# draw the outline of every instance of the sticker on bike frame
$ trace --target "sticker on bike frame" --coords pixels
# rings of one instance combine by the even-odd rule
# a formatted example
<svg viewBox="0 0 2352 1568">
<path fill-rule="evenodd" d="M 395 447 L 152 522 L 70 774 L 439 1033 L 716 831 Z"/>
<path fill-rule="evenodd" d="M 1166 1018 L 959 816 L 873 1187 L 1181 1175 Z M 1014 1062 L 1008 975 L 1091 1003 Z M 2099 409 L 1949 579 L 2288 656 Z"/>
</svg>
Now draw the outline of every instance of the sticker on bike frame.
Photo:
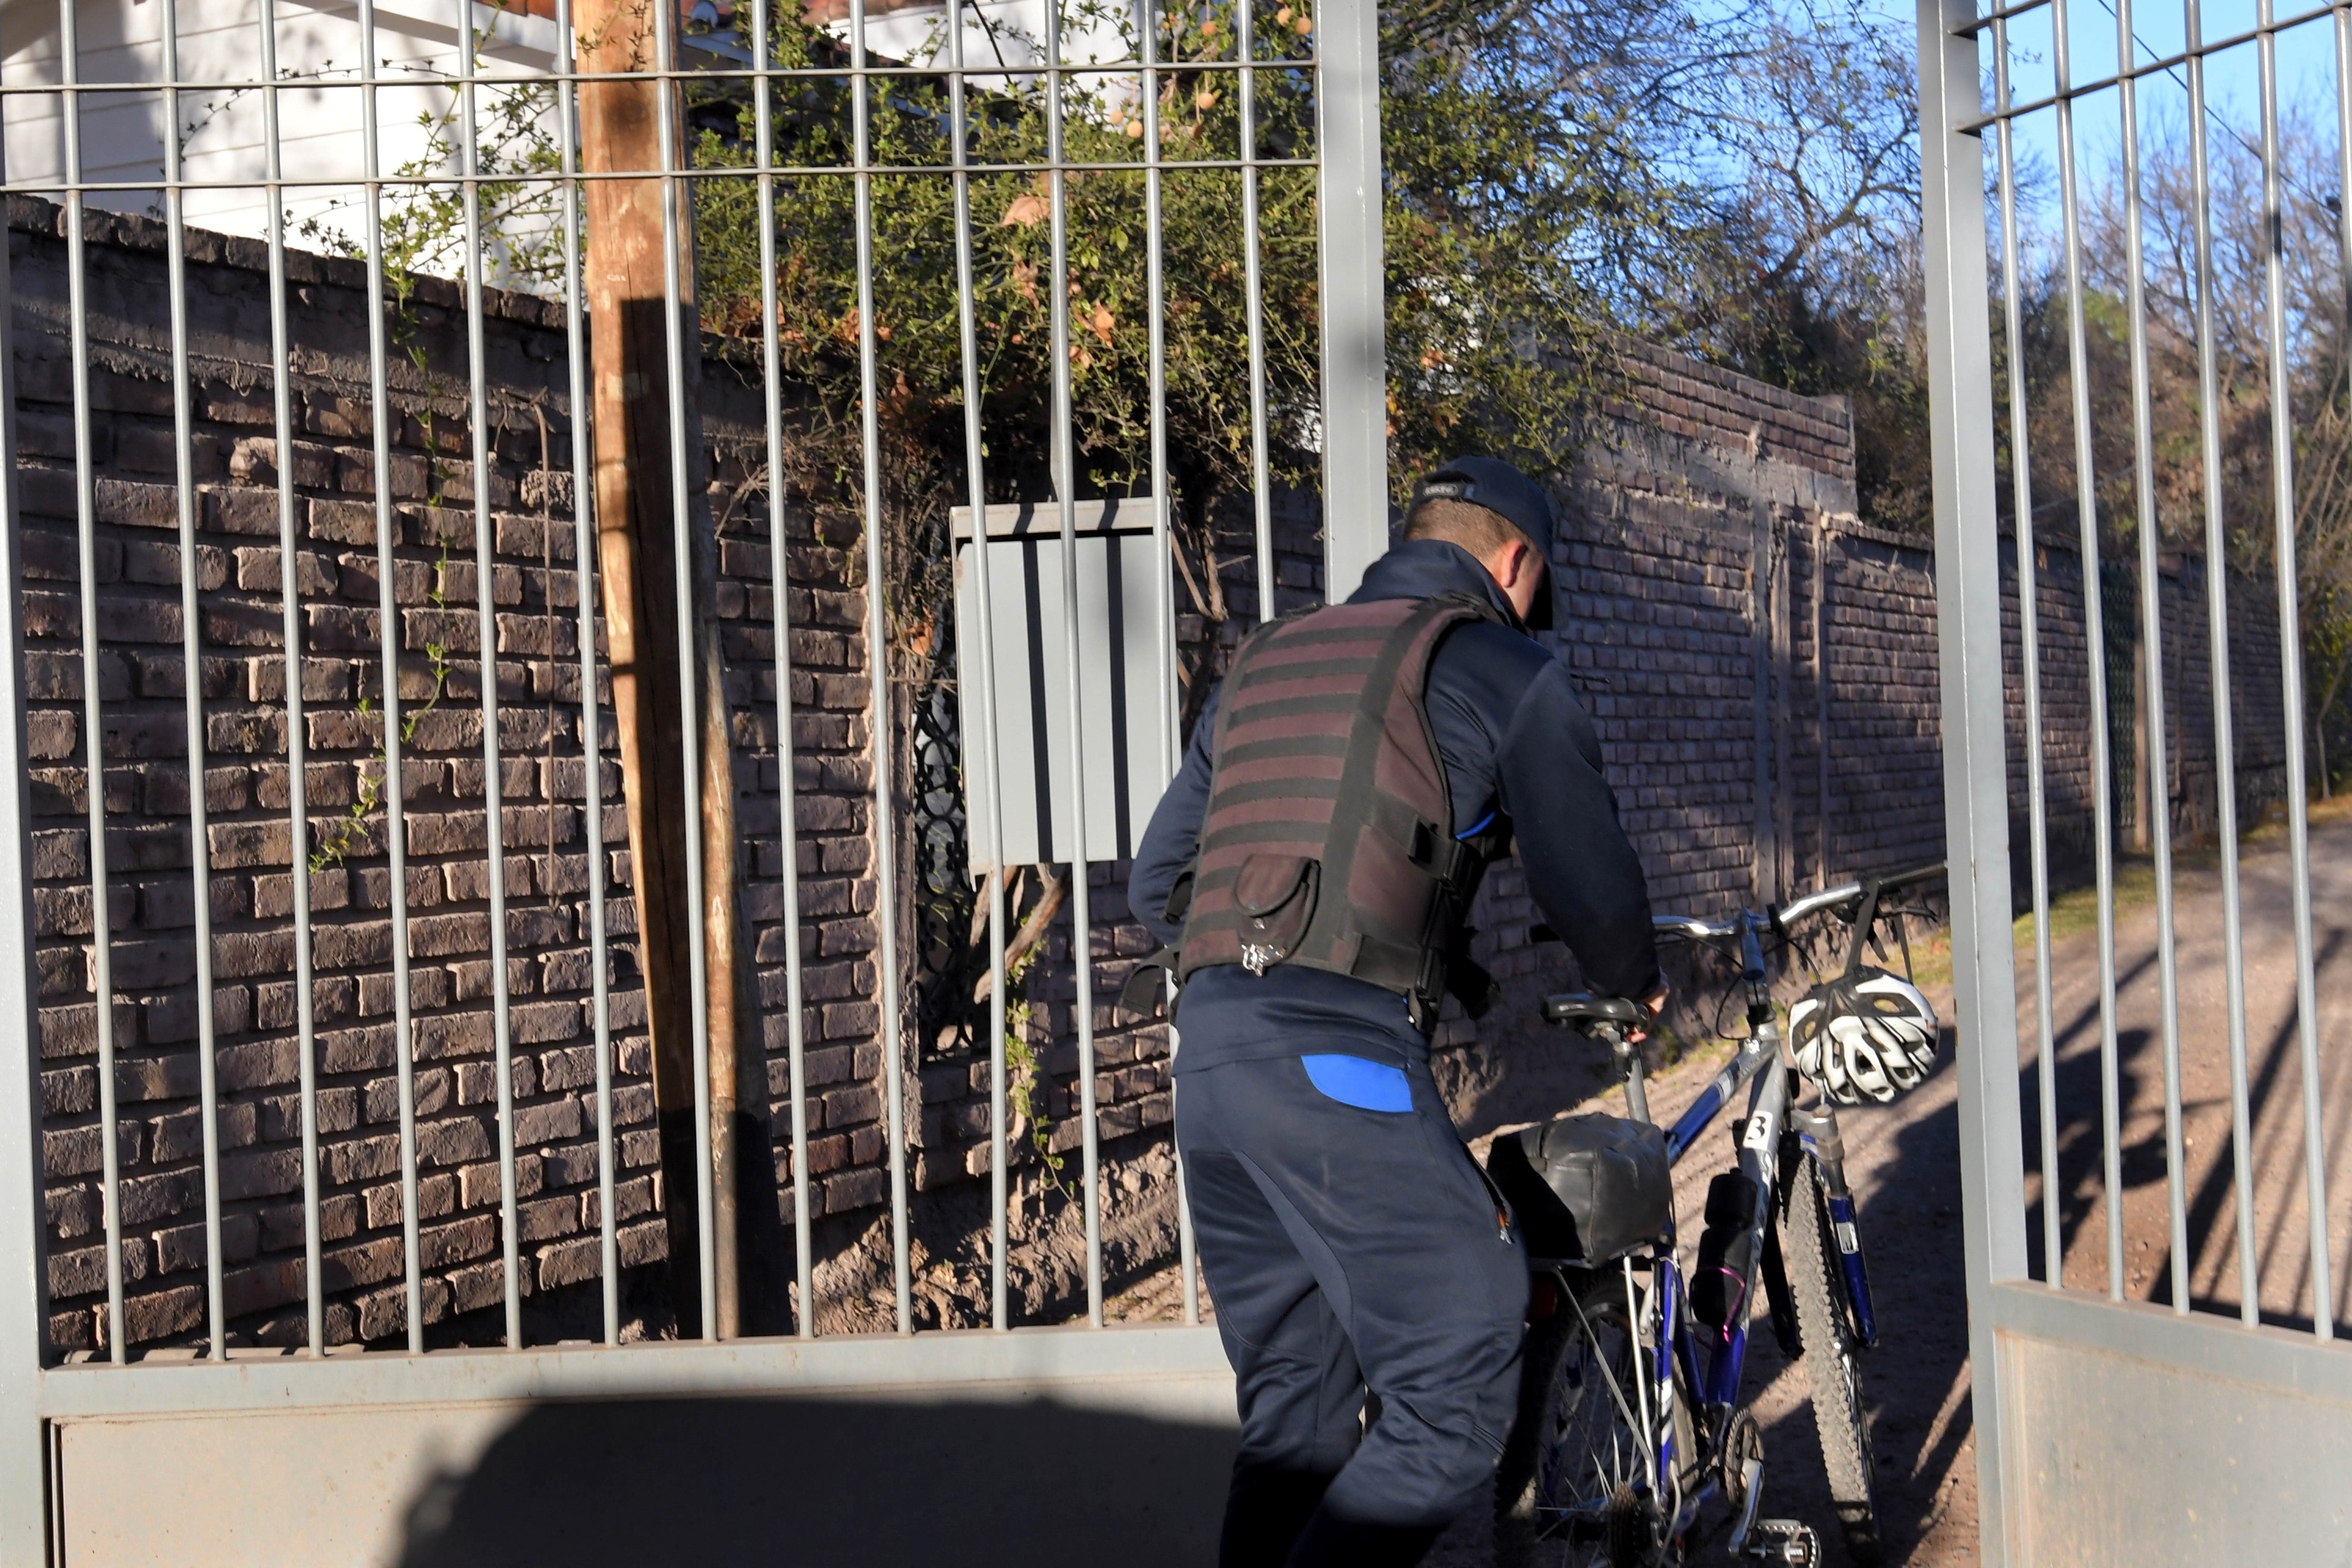
<svg viewBox="0 0 2352 1568">
<path fill-rule="evenodd" d="M 1761 1111 L 1748 1120 L 1742 1140 L 1742 1148 L 1762 1154 L 1769 1152 L 1773 1142 L 1771 1119 Z"/>
</svg>

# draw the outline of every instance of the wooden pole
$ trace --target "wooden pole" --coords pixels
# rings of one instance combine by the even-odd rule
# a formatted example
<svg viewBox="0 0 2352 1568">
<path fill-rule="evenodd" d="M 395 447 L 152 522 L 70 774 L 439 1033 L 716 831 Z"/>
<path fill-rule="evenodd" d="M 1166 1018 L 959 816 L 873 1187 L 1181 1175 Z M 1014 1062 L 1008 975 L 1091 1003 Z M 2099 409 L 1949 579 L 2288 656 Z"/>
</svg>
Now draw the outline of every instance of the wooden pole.
<svg viewBox="0 0 2352 1568">
<path fill-rule="evenodd" d="M 593 379 L 594 480 L 601 583 L 627 818 L 660 1131 L 672 1302 L 682 1337 L 701 1334 L 697 1161 L 710 1161 L 716 1330 L 720 1338 L 740 1333 L 737 1152 L 745 1115 L 737 1088 L 740 1042 L 757 1016 L 746 1005 L 734 795 L 715 608 L 716 555 L 698 397 L 700 357 L 689 185 L 674 181 L 680 298 L 666 297 L 659 92 L 678 92 L 676 83 L 587 80 L 580 94 L 582 167 L 589 173 L 646 172 L 646 179 L 585 183 L 585 278 Z M 669 347 L 671 310 L 685 345 L 682 371 L 698 730 L 689 750 L 682 710 Z M 642 0 L 578 0 L 573 9 L 583 73 L 649 70 L 656 66 L 656 10 Z M 697 1147 L 687 834 L 702 834 L 711 1147 Z M 690 757 L 700 767 L 701 817 L 689 822 L 684 768 Z M 683 145 L 671 149 L 671 168 L 685 167 Z M 672 125 L 683 126 L 682 101 L 673 100 Z"/>
</svg>

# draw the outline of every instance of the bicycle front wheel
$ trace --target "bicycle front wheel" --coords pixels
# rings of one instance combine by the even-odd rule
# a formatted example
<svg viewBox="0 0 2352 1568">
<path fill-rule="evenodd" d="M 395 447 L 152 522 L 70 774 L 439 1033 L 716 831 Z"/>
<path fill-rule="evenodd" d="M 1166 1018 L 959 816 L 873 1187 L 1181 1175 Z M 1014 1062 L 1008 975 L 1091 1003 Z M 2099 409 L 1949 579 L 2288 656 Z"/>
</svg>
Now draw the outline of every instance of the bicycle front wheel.
<svg viewBox="0 0 2352 1568">
<path fill-rule="evenodd" d="M 1880 1545 L 1873 1481 L 1872 1449 L 1858 1363 L 1858 1340 L 1853 1331 L 1841 1259 L 1831 1231 L 1826 1193 L 1817 1163 L 1802 1157 L 1789 1182 L 1784 1211 L 1788 1276 L 1831 1494 L 1851 1560 L 1868 1565 L 1880 1561 Z"/>
</svg>

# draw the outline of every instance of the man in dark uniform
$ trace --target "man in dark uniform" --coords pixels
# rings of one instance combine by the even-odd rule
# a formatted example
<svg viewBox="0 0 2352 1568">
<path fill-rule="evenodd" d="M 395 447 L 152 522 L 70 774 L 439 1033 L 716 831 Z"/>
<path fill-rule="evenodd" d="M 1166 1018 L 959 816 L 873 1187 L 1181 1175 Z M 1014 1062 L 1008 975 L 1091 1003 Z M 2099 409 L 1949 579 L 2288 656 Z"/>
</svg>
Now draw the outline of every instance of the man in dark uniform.
<svg viewBox="0 0 2352 1568">
<path fill-rule="evenodd" d="M 1524 1250 L 1433 1089 L 1428 1039 L 1445 985 L 1482 1005 L 1486 984 L 1461 952 L 1462 920 L 1487 861 L 1516 846 L 1537 905 L 1597 992 L 1663 999 L 1645 884 L 1567 668 L 1527 631 L 1549 625 L 1552 510 L 1539 488 L 1506 463 L 1465 457 L 1423 480 L 1400 542 L 1372 566 L 1350 600 L 1253 632 L 1207 708 L 1140 847 L 1130 886 L 1131 908 L 1179 956 L 1177 1132 L 1202 1262 L 1238 1387 L 1242 1433 L 1222 1536 L 1223 1567 L 1412 1564 L 1492 1473 L 1514 1415 L 1528 1279 Z"/>
</svg>

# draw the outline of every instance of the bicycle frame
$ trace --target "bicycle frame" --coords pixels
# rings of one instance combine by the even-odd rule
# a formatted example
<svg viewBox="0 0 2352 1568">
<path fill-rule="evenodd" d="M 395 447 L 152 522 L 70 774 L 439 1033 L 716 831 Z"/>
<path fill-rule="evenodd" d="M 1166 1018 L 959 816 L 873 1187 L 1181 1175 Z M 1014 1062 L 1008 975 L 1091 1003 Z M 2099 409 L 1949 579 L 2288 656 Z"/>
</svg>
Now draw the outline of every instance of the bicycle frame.
<svg viewBox="0 0 2352 1568">
<path fill-rule="evenodd" d="M 1753 1084 L 1738 1146 L 1738 1164 L 1759 1194 L 1749 1225 L 1748 1261 L 1740 1282 L 1739 1305 L 1704 1360 L 1671 1235 L 1648 1260 L 1652 1278 L 1651 1321 L 1657 1329 L 1640 1426 L 1658 1497 L 1676 1496 L 1673 1424 L 1674 1373 L 1678 1364 L 1708 1419 L 1697 1440 L 1702 1457 L 1709 1457 L 1727 1426 L 1727 1413 L 1737 1403 L 1747 1346 L 1747 1321 L 1760 1264 L 1763 1230 L 1771 1221 L 1780 1135 L 1790 1107 L 1789 1082 L 1758 927 L 1762 918 L 1742 910 L 1725 929 L 1696 921 L 1661 917 L 1658 926 L 1705 940 L 1737 940 L 1748 996 L 1750 1037 L 1664 1135 L 1670 1163 L 1677 1163 L 1744 1085 Z M 1638 1121 L 1650 1121 L 1641 1054 L 1607 1031 L 1625 1067 L 1629 1111 Z M 1681 1532 L 1716 1489 L 1712 1479 L 1681 1500 L 1670 1533 Z M 1622 1264 L 1630 1290 L 1635 1260 L 1628 1258 Z M 1855 1234 L 1850 1216 L 1840 1231 L 1841 1240 Z"/>
<path fill-rule="evenodd" d="M 1855 1204 L 1844 1175 L 1843 1142 L 1833 1109 L 1794 1107 L 1790 1068 L 1782 1055 L 1782 1032 L 1771 1001 L 1762 936 L 1767 930 L 1785 937 L 1795 922 L 1829 910 L 1844 910 L 1853 928 L 1846 971 L 1860 965 L 1885 891 L 1942 873 L 1941 861 L 1820 890 L 1766 914 L 1742 910 L 1720 925 L 1679 916 L 1657 917 L 1658 931 L 1709 943 L 1737 946 L 1750 1035 L 1664 1135 L 1670 1164 L 1678 1163 L 1745 1085 L 1750 1091 L 1737 1141 L 1736 1162 L 1756 1195 L 1736 1305 L 1704 1356 L 1671 1232 L 1647 1257 L 1627 1257 L 1620 1264 L 1633 1322 L 1652 1328 L 1648 1385 L 1622 1390 L 1610 1376 L 1610 1394 L 1640 1434 L 1656 1497 L 1675 1500 L 1669 1536 L 1686 1531 L 1720 1483 L 1710 1474 L 1685 1497 L 1678 1485 L 1674 1421 L 1675 1372 L 1696 1395 L 1694 1437 L 1701 1469 L 1712 1469 L 1731 1430 L 1744 1371 L 1749 1321 L 1787 1138 L 1820 1169 L 1853 1331 L 1864 1348 L 1878 1343 L 1874 1308 L 1858 1232 Z M 1624 1072 L 1629 1113 L 1637 1121 L 1650 1121 L 1642 1055 L 1614 1025 L 1600 1025 L 1593 1032 L 1611 1046 Z M 1653 1277 L 1647 1302 L 1637 1302 L 1634 1274 L 1644 1269 Z"/>
<path fill-rule="evenodd" d="M 1858 962 L 1884 891 L 1939 868 L 1922 867 L 1868 882 L 1832 888 L 1767 917 L 1743 909 L 1721 927 L 1681 917 L 1660 917 L 1658 928 L 1705 942 L 1736 943 L 1741 967 L 1750 1035 L 1664 1135 L 1670 1163 L 1678 1163 L 1746 1085 L 1750 1092 L 1737 1143 L 1737 1164 L 1758 1198 L 1748 1223 L 1748 1247 L 1735 1311 L 1703 1355 L 1672 1237 L 1649 1261 L 1657 1344 L 1643 1420 L 1654 1455 L 1654 1475 L 1661 1498 L 1674 1495 L 1675 1461 L 1671 1411 L 1676 1366 L 1707 1417 L 1697 1436 L 1703 1456 L 1711 1458 L 1739 1401 L 1752 1304 L 1764 1258 L 1765 1231 L 1771 1224 L 1784 1134 L 1794 1134 L 1803 1153 L 1821 1169 L 1847 1300 L 1856 1335 L 1866 1348 L 1879 1342 L 1874 1308 L 1859 1234 L 1855 1203 L 1844 1175 L 1843 1142 L 1833 1109 L 1801 1110 L 1792 1106 L 1791 1072 L 1782 1055 L 1782 1032 L 1771 1001 L 1761 934 L 1827 906 L 1856 903 L 1850 966 Z M 1630 1112 L 1638 1120 L 1650 1120 L 1641 1053 L 1622 1047 Z M 1710 1479 L 1677 1507 L 1674 1531 L 1684 1530 L 1717 1488 Z M 1630 1286 L 1633 1259 L 1624 1263 Z"/>
</svg>

